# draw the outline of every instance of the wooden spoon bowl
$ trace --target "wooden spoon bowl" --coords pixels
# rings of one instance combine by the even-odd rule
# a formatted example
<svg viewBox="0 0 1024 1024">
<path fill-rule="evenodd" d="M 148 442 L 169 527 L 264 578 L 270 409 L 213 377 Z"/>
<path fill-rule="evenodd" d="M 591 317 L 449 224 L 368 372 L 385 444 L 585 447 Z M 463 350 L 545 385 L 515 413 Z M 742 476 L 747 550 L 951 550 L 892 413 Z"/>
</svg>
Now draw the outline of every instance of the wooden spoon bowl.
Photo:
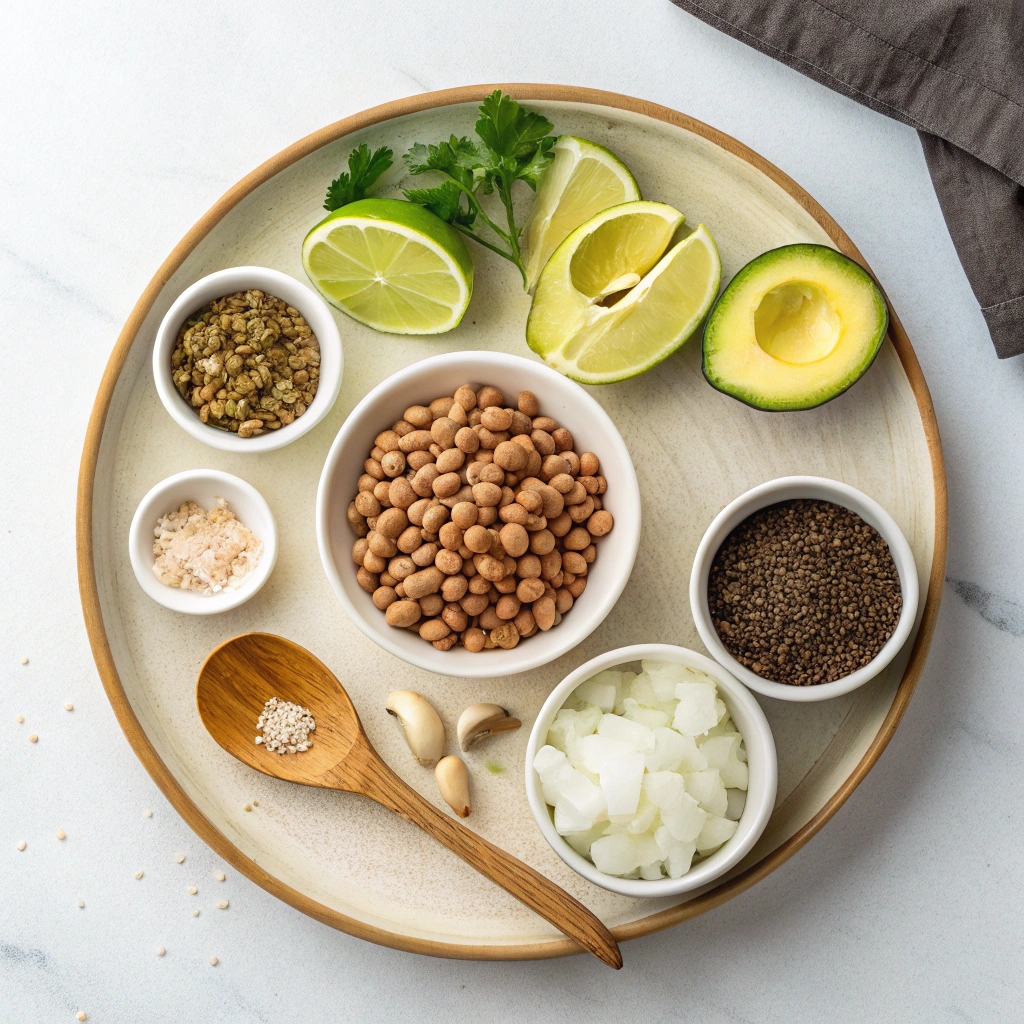
<svg viewBox="0 0 1024 1024">
<path fill-rule="evenodd" d="M 588 909 L 541 874 L 485 840 L 432 805 L 394 773 L 374 750 L 363 730 L 356 711 L 342 684 L 324 664 L 298 644 L 272 634 L 250 633 L 230 639 L 213 650 L 201 667 L 197 683 L 197 704 L 201 719 L 214 740 L 227 752 L 261 773 L 295 783 L 345 791 L 366 796 L 421 828 L 607 964 L 617 969 L 622 966 L 621 954 L 611 933 Z M 281 755 L 255 743 L 256 723 L 267 701 L 274 697 L 308 708 L 316 723 L 312 747 L 303 753 Z"/>
<path fill-rule="evenodd" d="M 301 646 L 272 634 L 248 633 L 229 640 L 211 651 L 200 671 L 197 686 L 197 706 L 204 725 L 219 745 L 238 759 L 264 774 L 296 783 L 359 792 L 358 788 L 341 785 L 340 772 L 349 753 L 360 743 L 370 747 L 350 697 L 330 670 Z M 274 697 L 308 708 L 316 723 L 312 747 L 301 755 L 280 755 L 253 741 L 257 734 L 256 724 L 266 702 Z"/>
</svg>

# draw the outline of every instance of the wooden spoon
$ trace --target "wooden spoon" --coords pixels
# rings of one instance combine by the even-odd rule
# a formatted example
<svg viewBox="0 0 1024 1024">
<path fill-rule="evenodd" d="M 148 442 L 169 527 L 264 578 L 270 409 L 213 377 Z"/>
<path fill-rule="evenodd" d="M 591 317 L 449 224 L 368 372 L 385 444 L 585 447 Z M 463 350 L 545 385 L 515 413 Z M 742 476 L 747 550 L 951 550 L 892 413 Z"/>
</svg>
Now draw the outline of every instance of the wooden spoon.
<svg viewBox="0 0 1024 1024">
<path fill-rule="evenodd" d="M 292 782 L 356 793 L 367 797 L 418 826 L 604 962 L 619 970 L 622 957 L 612 933 L 588 909 L 537 871 L 494 846 L 435 807 L 396 775 L 369 744 L 349 695 L 328 668 L 301 646 L 273 634 L 247 633 L 227 641 L 211 651 L 200 671 L 196 688 L 199 716 L 215 741 L 230 754 L 264 774 Z M 316 722 L 312 748 L 298 755 L 278 755 L 254 743 L 257 719 L 271 696 L 309 708 Z"/>
</svg>

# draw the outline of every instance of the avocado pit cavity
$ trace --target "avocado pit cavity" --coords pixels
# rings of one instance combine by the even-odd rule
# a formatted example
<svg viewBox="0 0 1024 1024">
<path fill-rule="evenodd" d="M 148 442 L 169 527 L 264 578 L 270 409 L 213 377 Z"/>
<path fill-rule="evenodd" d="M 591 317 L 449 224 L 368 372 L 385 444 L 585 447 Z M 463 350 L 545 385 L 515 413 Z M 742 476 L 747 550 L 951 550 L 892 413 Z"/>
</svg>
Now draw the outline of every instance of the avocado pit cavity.
<svg viewBox="0 0 1024 1024">
<path fill-rule="evenodd" d="M 830 355 L 839 341 L 842 326 L 838 313 L 826 294 L 818 285 L 804 281 L 790 281 L 772 289 L 764 295 L 755 313 L 755 337 L 760 348 L 771 357 L 788 363 L 803 364 L 815 362 Z"/>
</svg>

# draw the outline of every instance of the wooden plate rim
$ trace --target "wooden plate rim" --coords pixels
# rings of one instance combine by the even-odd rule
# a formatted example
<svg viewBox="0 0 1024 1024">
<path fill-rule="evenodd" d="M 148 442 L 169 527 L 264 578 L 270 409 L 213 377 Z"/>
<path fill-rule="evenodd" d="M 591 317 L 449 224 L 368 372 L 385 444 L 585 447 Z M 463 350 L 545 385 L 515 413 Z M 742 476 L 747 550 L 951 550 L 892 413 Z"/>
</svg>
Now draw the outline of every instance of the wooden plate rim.
<svg viewBox="0 0 1024 1024">
<path fill-rule="evenodd" d="M 86 628 L 101 680 L 119 723 L 137 756 L 168 800 L 201 838 L 232 866 L 272 894 L 319 921 L 363 939 L 401 950 L 442 957 L 483 960 L 527 960 L 569 955 L 582 951 L 570 940 L 498 945 L 449 943 L 393 933 L 337 912 L 281 882 L 236 848 L 199 810 L 158 755 L 136 716 L 121 683 L 105 631 L 95 570 L 92 515 L 96 471 L 103 432 L 115 387 L 136 334 L 164 285 L 196 246 L 228 212 L 250 192 L 299 159 L 345 135 L 383 121 L 435 107 L 478 101 L 498 87 L 523 100 L 567 101 L 621 109 L 679 126 L 712 142 L 754 166 L 783 188 L 821 225 L 838 249 L 871 270 L 847 234 L 805 190 L 768 160 L 730 136 L 673 109 L 619 93 L 562 85 L 508 83 L 470 86 L 430 92 L 385 103 L 330 124 L 281 151 L 238 182 L 186 233 L 157 271 L 135 305 L 119 335 L 104 372 L 88 425 L 78 480 L 76 522 L 76 542 L 80 592 Z M 646 935 L 696 916 L 723 903 L 754 885 L 798 851 L 838 810 L 876 762 L 898 726 L 922 672 L 938 616 L 946 560 L 948 527 L 946 478 L 940 438 L 930 394 L 910 340 L 893 311 L 888 331 L 917 400 L 931 459 L 935 494 L 935 531 L 933 563 L 920 627 L 903 677 L 891 707 L 870 746 L 848 779 L 805 826 L 754 866 L 695 899 L 611 930 L 619 942 Z"/>
</svg>

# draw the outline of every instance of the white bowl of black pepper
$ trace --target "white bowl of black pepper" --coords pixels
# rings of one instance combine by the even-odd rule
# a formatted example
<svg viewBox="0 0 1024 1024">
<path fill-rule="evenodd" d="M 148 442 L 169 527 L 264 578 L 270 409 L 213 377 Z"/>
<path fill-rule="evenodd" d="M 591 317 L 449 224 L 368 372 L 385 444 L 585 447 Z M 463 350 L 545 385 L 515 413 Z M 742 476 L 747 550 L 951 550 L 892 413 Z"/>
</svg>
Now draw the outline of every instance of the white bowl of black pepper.
<svg viewBox="0 0 1024 1024">
<path fill-rule="evenodd" d="M 919 578 L 910 545 L 892 517 L 874 500 L 850 485 L 826 478 L 797 476 L 776 479 L 751 489 L 726 506 L 711 523 L 698 548 L 690 577 L 690 604 L 698 633 L 711 655 L 750 688 L 768 697 L 797 702 L 817 701 L 846 694 L 877 676 L 900 652 L 913 630 L 919 603 Z"/>
<path fill-rule="evenodd" d="M 358 628 L 383 648 L 411 664 L 444 675 L 468 678 L 505 676 L 547 664 L 573 648 L 597 628 L 614 606 L 632 571 L 640 536 L 640 496 L 635 470 L 624 442 L 608 414 L 582 387 L 536 360 L 491 352 L 454 352 L 419 361 L 386 379 L 363 398 L 345 421 L 327 457 L 317 495 L 316 525 L 322 563 L 333 590 Z"/>
<path fill-rule="evenodd" d="M 246 266 L 220 270 L 195 282 L 178 297 L 159 324 L 153 351 L 153 370 L 157 391 L 166 410 L 181 427 L 198 440 L 214 448 L 234 452 L 266 452 L 284 447 L 309 431 L 329 412 L 340 391 L 343 367 L 342 343 L 334 317 L 324 300 L 306 285 L 284 273 L 264 267 Z"/>
</svg>

